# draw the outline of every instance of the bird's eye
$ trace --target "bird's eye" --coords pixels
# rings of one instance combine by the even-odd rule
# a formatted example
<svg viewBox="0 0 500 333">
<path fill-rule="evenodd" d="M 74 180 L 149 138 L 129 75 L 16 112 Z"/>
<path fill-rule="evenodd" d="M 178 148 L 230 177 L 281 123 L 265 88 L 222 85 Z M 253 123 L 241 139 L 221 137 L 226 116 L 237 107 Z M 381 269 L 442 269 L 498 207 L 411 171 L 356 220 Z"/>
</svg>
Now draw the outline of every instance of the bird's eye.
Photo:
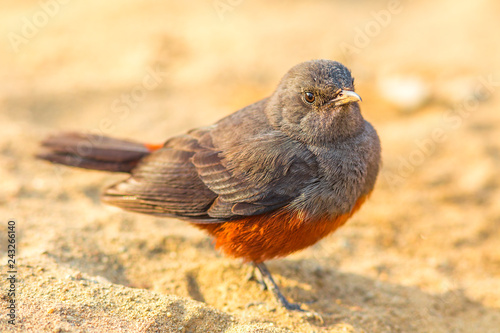
<svg viewBox="0 0 500 333">
<path fill-rule="evenodd" d="M 306 102 L 310 104 L 311 104 L 315 101 L 315 97 L 313 93 L 309 92 L 305 92 L 304 94 L 304 98 L 305 102 Z"/>
</svg>

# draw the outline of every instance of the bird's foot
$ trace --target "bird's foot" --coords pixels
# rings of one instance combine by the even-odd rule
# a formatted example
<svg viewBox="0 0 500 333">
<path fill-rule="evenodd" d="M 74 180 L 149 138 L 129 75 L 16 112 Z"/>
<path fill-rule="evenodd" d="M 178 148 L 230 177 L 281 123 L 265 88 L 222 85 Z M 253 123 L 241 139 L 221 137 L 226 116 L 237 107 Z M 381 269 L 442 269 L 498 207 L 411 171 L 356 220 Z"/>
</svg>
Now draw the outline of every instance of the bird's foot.
<svg viewBox="0 0 500 333">
<path fill-rule="evenodd" d="M 300 304 L 294 303 L 289 302 L 286 298 L 281 292 L 278 286 L 275 282 L 271 274 L 264 263 L 253 263 L 254 267 L 257 268 L 260 274 L 260 279 L 257 280 L 259 283 L 265 285 L 266 289 L 269 289 L 273 294 L 276 299 L 284 308 L 288 310 L 299 311 L 303 311 Z M 255 269 L 253 274 L 255 278 Z"/>
<path fill-rule="evenodd" d="M 308 318 L 313 318 L 317 320 L 322 323 L 324 323 L 324 320 L 320 314 L 316 312 L 302 309 L 301 304 L 289 302 L 286 298 L 281 292 L 278 286 L 275 282 L 271 274 L 264 263 L 253 263 L 254 269 L 247 275 L 247 279 L 257 281 L 260 285 L 266 287 L 262 289 L 269 289 L 273 294 L 275 298 L 281 306 L 290 311 L 296 311 L 302 314 Z M 261 303 L 252 303 L 248 306 L 256 305 Z M 257 270 L 260 274 L 256 274 Z"/>
</svg>

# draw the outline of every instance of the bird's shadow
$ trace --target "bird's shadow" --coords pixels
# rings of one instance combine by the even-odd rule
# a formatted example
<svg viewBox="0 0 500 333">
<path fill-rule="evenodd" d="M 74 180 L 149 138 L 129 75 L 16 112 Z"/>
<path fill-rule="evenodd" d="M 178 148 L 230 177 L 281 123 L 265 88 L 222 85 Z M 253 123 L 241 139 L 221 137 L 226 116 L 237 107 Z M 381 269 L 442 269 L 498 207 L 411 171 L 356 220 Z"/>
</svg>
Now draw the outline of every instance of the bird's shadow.
<svg viewBox="0 0 500 333">
<path fill-rule="evenodd" d="M 400 331 L 425 332 L 434 331 L 457 332 L 500 332 L 500 309 L 486 306 L 470 297 L 467 289 L 451 289 L 442 293 L 431 293 L 414 286 L 392 283 L 357 274 L 343 272 L 316 264 L 311 264 L 311 260 L 302 260 L 282 259 L 268 264 L 269 268 L 284 286 L 281 291 L 295 302 L 303 303 L 306 309 L 320 315 L 323 321 L 317 325 L 328 327 L 342 323 L 350 323 L 369 331 Z"/>
</svg>

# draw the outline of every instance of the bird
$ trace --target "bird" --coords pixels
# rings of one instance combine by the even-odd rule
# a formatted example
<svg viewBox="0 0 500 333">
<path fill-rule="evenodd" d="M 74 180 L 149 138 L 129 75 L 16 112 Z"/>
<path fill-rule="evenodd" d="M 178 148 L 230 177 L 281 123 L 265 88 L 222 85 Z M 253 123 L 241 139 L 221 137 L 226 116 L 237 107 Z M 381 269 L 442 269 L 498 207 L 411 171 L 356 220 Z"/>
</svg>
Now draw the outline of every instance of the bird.
<svg viewBox="0 0 500 333">
<path fill-rule="evenodd" d="M 100 198 L 103 202 L 130 211 L 162 217 L 175 217 L 205 231 L 214 238 L 215 247 L 229 257 L 240 258 L 260 272 L 260 282 L 271 291 L 277 301 L 286 309 L 302 311 L 301 304 L 290 302 L 282 293 L 265 264 L 268 260 L 282 257 L 311 246 L 343 225 L 363 204 L 373 191 L 381 163 L 381 146 L 379 137 L 373 126 L 362 116 L 359 105 L 361 98 L 355 91 L 351 71 L 341 63 L 332 60 L 318 59 L 297 64 L 285 74 L 272 94 L 225 117 L 211 125 L 190 130 L 184 134 L 171 137 L 162 144 L 150 144 L 100 135 L 65 132 L 50 136 L 41 142 L 41 150 L 36 157 L 55 163 L 95 170 L 128 173 L 128 177 L 105 190 Z"/>
</svg>

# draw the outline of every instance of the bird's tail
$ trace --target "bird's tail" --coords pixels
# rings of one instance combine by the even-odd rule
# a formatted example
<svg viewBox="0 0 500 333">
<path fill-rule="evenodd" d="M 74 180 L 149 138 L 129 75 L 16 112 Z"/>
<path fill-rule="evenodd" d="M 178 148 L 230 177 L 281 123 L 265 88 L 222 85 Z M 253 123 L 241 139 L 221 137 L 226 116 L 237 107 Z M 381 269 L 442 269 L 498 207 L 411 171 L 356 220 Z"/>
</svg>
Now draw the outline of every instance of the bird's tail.
<svg viewBox="0 0 500 333">
<path fill-rule="evenodd" d="M 163 145 L 152 145 L 139 143 L 131 141 L 106 137 L 97 135 L 70 132 L 53 135 L 41 142 L 42 150 L 36 157 L 55 163 L 82 168 L 118 172 L 130 172 L 142 158 L 148 155 L 153 151 L 160 148 Z"/>
</svg>

